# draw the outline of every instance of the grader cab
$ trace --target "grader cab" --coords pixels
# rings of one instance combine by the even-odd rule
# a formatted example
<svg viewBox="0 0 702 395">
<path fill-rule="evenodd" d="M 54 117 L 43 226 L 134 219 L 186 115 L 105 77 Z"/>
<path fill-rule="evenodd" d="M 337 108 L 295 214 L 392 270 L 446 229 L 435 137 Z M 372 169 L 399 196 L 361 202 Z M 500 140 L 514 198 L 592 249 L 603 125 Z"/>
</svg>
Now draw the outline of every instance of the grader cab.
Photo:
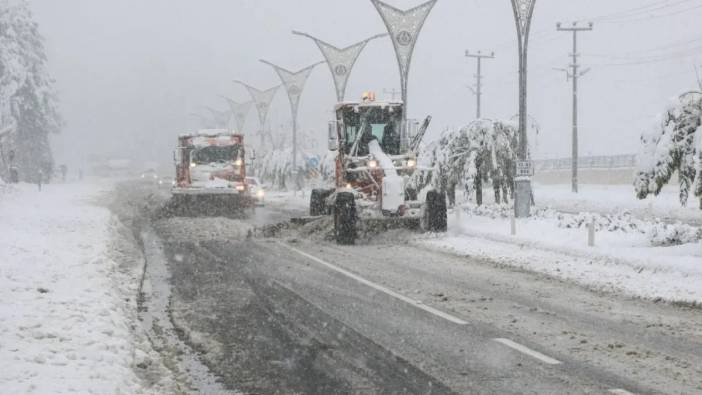
<svg viewBox="0 0 702 395">
<path fill-rule="evenodd" d="M 414 190 L 408 181 L 416 171 L 432 171 L 418 167 L 417 154 L 419 144 L 432 118 L 428 116 L 420 128 L 415 122 L 404 122 L 404 105 L 400 102 L 377 102 L 364 94 L 364 101 L 357 103 L 340 103 L 335 107 L 336 120 L 330 123 L 329 134 L 329 149 L 336 152 L 336 180 L 334 189 L 316 189 L 311 192 L 310 216 L 333 214 L 336 241 L 340 244 L 355 244 L 358 227 L 370 224 L 398 223 L 403 226 L 435 232 L 445 231 L 447 226 L 445 196 L 430 188 L 420 191 Z"/>
</svg>

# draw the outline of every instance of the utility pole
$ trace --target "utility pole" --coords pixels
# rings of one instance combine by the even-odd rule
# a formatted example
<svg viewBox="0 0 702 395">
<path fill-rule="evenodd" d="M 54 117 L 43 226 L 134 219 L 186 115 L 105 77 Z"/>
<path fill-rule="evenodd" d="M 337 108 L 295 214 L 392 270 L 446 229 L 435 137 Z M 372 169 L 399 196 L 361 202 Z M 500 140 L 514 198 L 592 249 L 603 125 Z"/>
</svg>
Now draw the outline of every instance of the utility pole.
<svg viewBox="0 0 702 395">
<path fill-rule="evenodd" d="M 398 95 L 402 92 L 400 91 L 399 91 L 394 88 L 390 90 L 384 88 L 383 93 L 386 95 L 391 95 L 391 101 L 395 102 L 397 95 Z"/>
<path fill-rule="evenodd" d="M 494 52 L 489 55 L 483 55 L 479 50 L 477 54 L 472 54 L 468 51 L 466 51 L 465 56 L 469 58 L 475 58 L 477 62 L 477 74 L 475 75 L 476 81 L 476 87 L 474 93 L 477 98 L 477 113 L 476 118 L 481 120 L 481 107 L 482 85 L 482 59 L 495 59 Z"/>
<path fill-rule="evenodd" d="M 588 69 L 581 71 L 578 62 L 579 53 L 577 47 L 577 36 L 579 32 L 593 31 L 593 23 L 591 22 L 586 26 L 578 26 L 575 21 L 571 27 L 563 27 L 561 23 L 557 24 L 557 31 L 572 32 L 573 42 L 572 63 L 570 66 L 569 78 L 572 78 L 573 90 L 573 109 L 572 142 L 572 192 L 578 193 L 578 79 L 589 71 Z"/>
</svg>

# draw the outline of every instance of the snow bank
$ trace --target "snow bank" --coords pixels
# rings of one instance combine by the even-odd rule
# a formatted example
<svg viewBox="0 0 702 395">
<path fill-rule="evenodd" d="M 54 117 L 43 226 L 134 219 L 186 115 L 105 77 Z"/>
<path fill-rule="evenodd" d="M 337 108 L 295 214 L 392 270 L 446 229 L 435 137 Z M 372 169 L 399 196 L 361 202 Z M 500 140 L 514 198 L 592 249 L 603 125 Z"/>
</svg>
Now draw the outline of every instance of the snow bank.
<svg viewBox="0 0 702 395">
<path fill-rule="evenodd" d="M 638 297 L 702 303 L 702 243 L 698 242 L 669 247 L 652 246 L 649 232 L 628 231 L 622 227 L 615 231 L 598 231 L 595 238 L 595 247 L 588 247 L 587 229 L 580 226 L 567 227 L 558 217 L 536 217 L 517 221 L 517 235 L 510 236 L 510 219 L 499 215 L 474 215 L 461 211 L 455 211 L 450 218 L 448 234 L 422 239 L 418 242 L 431 247 L 448 250 L 463 255 L 479 256 L 507 265 L 544 273 L 597 289 L 619 292 Z"/>
<path fill-rule="evenodd" d="M 7 193 L 0 195 L 0 249 L 2 256 L 0 267 L 0 385 L 3 393 L 12 394 L 35 392 L 50 394 L 71 392 L 84 393 L 143 393 L 142 382 L 134 370 L 135 365 L 148 359 L 149 345 L 145 338 L 135 337 L 136 317 L 136 294 L 139 279 L 138 266 L 126 268 L 111 258 L 123 252 L 124 244 L 112 244 L 117 225 L 107 209 L 92 204 L 109 186 L 68 184 L 46 185 L 40 193 L 34 185 L 19 184 Z"/>
</svg>

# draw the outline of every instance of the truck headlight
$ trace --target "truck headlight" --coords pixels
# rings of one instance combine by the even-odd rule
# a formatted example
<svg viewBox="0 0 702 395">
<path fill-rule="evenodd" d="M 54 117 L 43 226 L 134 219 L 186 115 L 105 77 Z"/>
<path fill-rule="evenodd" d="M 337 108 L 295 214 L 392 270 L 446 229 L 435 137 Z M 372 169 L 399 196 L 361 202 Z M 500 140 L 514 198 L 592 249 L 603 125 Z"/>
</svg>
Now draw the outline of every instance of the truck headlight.
<svg viewBox="0 0 702 395">
<path fill-rule="evenodd" d="M 407 164 L 408 167 L 412 168 L 416 167 L 417 163 L 415 159 L 408 159 Z"/>
<path fill-rule="evenodd" d="M 368 161 L 368 166 L 370 169 L 374 169 L 378 168 L 379 165 L 377 160 L 372 160 Z"/>
</svg>

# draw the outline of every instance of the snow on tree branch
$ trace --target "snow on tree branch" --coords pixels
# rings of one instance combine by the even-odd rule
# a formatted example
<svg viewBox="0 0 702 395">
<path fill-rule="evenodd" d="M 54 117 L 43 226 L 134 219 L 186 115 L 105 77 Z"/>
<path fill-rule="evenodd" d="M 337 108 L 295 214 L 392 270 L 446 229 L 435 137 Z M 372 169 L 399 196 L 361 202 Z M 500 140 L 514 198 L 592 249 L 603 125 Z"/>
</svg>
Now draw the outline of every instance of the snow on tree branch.
<svg viewBox="0 0 702 395">
<path fill-rule="evenodd" d="M 643 134 L 641 138 L 641 147 L 638 159 L 638 165 L 634 182 L 636 194 L 639 199 L 644 199 L 651 194 L 658 195 L 664 186 L 669 183 L 673 175 L 677 172 L 680 188 L 680 194 L 679 198 L 682 205 L 686 206 L 691 188 L 700 201 L 700 205 L 702 209 L 702 179 L 700 175 L 701 161 L 700 141 L 699 132 L 702 128 L 702 92 L 689 92 L 679 97 L 669 108 L 663 116 L 660 127 Z"/>
<path fill-rule="evenodd" d="M 426 155 L 430 155 L 433 166 L 437 169 L 437 175 L 433 181 L 437 187 L 451 192 L 456 185 L 463 185 L 468 194 L 476 193 L 476 199 L 480 204 L 482 200 L 482 183 L 491 181 L 495 193 L 496 201 L 502 201 L 507 202 L 512 195 L 513 182 L 517 155 L 518 136 L 516 123 L 506 121 L 482 119 L 475 121 L 469 125 L 458 130 L 444 132 L 440 139 Z"/>
</svg>

